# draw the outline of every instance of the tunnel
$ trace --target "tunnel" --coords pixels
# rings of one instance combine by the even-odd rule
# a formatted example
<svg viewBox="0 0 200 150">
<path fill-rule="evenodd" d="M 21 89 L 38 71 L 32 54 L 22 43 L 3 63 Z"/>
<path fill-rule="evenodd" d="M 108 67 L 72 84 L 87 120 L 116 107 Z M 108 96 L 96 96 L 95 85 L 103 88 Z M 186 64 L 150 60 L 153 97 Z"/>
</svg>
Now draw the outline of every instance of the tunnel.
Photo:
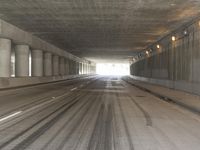
<svg viewBox="0 0 200 150">
<path fill-rule="evenodd" d="M 200 0 L 194 0 L 0 0 L 0 150 L 200 150 Z"/>
</svg>

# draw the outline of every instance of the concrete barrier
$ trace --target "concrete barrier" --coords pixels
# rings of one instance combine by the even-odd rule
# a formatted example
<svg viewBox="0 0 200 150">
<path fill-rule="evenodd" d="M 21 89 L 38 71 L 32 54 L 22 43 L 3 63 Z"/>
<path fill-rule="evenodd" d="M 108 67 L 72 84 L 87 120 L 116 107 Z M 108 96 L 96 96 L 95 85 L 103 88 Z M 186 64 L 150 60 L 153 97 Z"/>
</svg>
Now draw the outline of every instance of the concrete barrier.
<svg viewBox="0 0 200 150">
<path fill-rule="evenodd" d="M 4 89 L 18 87 L 28 86 L 32 85 L 41 84 L 52 82 L 55 82 L 65 80 L 76 79 L 74 78 L 85 77 L 89 75 L 68 75 L 66 76 L 60 76 L 44 77 L 29 77 L 15 78 L 17 77 L 13 78 L 0 78 L 0 89 Z"/>
<path fill-rule="evenodd" d="M 141 77 L 131 75 L 130 77 L 136 80 L 145 82 L 158 85 L 173 89 L 183 91 L 194 94 L 199 95 L 200 95 L 200 83 L 196 82 L 190 82 L 178 80 L 176 81 L 160 79 L 155 79 L 151 78 Z"/>
</svg>

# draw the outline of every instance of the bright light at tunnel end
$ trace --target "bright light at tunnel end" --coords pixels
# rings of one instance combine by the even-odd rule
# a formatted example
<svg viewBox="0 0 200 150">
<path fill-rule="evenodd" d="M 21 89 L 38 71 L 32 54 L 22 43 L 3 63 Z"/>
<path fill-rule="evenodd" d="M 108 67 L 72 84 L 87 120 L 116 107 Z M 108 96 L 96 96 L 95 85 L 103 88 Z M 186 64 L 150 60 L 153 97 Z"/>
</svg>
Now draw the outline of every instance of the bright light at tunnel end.
<svg viewBox="0 0 200 150">
<path fill-rule="evenodd" d="M 127 63 L 98 63 L 96 66 L 96 73 L 100 75 L 112 75 L 119 76 L 130 75 L 130 65 Z"/>
</svg>

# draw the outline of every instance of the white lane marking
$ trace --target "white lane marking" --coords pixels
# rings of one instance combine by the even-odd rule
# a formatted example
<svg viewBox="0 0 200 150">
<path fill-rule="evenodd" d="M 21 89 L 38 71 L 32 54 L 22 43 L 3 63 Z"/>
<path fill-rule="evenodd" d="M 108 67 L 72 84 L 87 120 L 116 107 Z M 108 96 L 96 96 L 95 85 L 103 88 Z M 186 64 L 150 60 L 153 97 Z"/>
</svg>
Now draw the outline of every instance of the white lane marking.
<svg viewBox="0 0 200 150">
<path fill-rule="evenodd" d="M 77 89 L 77 87 L 76 87 L 72 89 L 70 90 L 73 91 Z"/>
<path fill-rule="evenodd" d="M 14 113 L 12 113 L 12 114 L 2 118 L 0 118 L 0 122 L 2 122 L 7 119 L 11 118 L 23 112 L 24 113 L 29 112 L 36 109 L 41 107 L 47 104 L 54 102 L 55 100 L 59 100 L 57 99 L 67 95 L 68 94 L 70 93 L 68 93 L 66 94 L 55 97 L 51 97 L 52 99 L 39 104 L 35 106 L 28 109 L 22 111 L 18 111 Z"/>
<path fill-rule="evenodd" d="M 19 112 L 16 112 L 12 114 L 7 116 L 0 119 L 0 123 L 1 122 L 8 119 L 13 117 L 23 112 L 21 111 L 17 111 Z"/>
</svg>

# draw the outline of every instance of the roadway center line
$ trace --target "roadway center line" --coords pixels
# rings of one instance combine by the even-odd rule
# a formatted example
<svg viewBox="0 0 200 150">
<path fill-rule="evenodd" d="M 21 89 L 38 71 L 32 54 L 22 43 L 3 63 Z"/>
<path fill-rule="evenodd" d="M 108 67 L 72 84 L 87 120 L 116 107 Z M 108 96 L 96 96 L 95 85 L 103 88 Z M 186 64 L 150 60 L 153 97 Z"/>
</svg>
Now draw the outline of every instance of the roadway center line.
<svg viewBox="0 0 200 150">
<path fill-rule="evenodd" d="M 77 87 L 76 87 L 72 89 L 70 90 L 73 91 L 77 89 Z"/>
<path fill-rule="evenodd" d="M 0 123 L 1 122 L 8 119 L 13 117 L 23 112 L 21 111 L 17 111 L 19 112 L 16 112 L 12 114 L 7 116 L 0 119 Z"/>
</svg>

